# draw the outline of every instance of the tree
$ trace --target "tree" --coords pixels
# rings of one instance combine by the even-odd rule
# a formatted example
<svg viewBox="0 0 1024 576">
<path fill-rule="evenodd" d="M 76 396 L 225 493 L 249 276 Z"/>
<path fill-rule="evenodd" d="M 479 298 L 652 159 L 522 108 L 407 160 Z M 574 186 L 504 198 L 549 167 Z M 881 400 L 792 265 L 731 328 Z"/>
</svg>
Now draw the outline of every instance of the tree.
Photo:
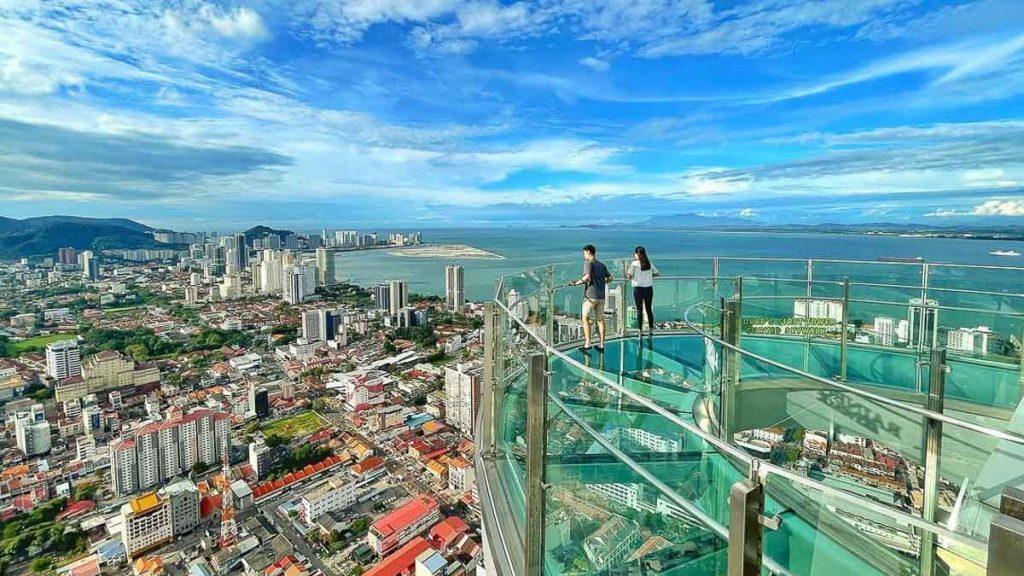
<svg viewBox="0 0 1024 576">
<path fill-rule="evenodd" d="M 44 556 L 34 559 L 30 566 L 31 571 L 34 573 L 44 572 L 48 570 L 52 567 L 52 561 L 49 556 Z"/>
<path fill-rule="evenodd" d="M 142 362 L 149 358 L 149 351 L 145 344 L 139 343 L 127 345 L 124 349 L 125 353 L 133 357 L 137 361 Z"/>
<path fill-rule="evenodd" d="M 98 490 L 97 484 L 91 482 L 87 482 L 78 485 L 75 489 L 74 496 L 74 500 L 93 500 Z"/>
<path fill-rule="evenodd" d="M 385 353 L 389 355 L 394 355 L 397 350 L 394 344 L 389 340 L 385 340 L 383 348 Z"/>
<path fill-rule="evenodd" d="M 370 520 L 365 516 L 359 518 L 352 522 L 350 529 L 352 532 L 360 536 L 364 534 L 368 531 L 370 524 Z"/>
<path fill-rule="evenodd" d="M 193 475 L 197 475 L 202 474 L 209 470 L 210 466 L 204 462 L 200 461 L 196 462 L 192 469 Z"/>
</svg>

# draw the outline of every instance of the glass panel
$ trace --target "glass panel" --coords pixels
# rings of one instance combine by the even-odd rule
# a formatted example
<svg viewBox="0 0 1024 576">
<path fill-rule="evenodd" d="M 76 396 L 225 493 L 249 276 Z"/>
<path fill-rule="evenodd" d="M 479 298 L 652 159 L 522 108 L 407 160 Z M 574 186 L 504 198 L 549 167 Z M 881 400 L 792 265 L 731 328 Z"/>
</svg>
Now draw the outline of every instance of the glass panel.
<svg viewBox="0 0 1024 576">
<path fill-rule="evenodd" d="M 892 514 L 864 500 L 858 502 L 770 472 L 765 483 L 766 515 L 781 520 L 778 529 L 763 528 L 764 553 L 797 576 L 834 574 L 837 567 L 850 574 L 920 574 L 923 562 L 932 559 L 938 564 L 952 568 L 951 574 L 984 574 L 983 544 L 955 542 L 931 533 L 935 554 L 921 554 L 924 541 L 919 523 L 906 516 Z M 940 569 L 937 573 L 949 572 Z"/>
<path fill-rule="evenodd" d="M 548 408 L 554 415 L 548 435 L 547 481 L 549 485 L 546 544 L 548 568 L 552 573 L 602 574 L 632 566 L 645 566 L 650 574 L 725 574 L 725 542 L 630 466 L 610 454 L 585 430 L 552 405 Z M 746 474 L 725 461 L 698 438 L 684 433 L 683 429 L 590 374 L 557 359 L 552 362 L 551 394 L 559 399 L 593 431 L 667 485 L 674 492 L 722 522 L 728 521 L 728 488 L 734 480 Z M 687 419 L 700 394 L 668 382 L 648 382 L 623 375 L 617 382 Z M 652 351 L 640 352 L 641 346 L 632 340 L 616 342 L 603 356 L 588 360 L 590 369 L 609 375 L 628 374 L 631 370 L 666 361 Z M 658 338 L 654 341 L 684 340 L 687 346 L 700 346 L 701 338 Z"/>
<path fill-rule="evenodd" d="M 723 575 L 727 573 L 726 542 L 694 520 L 655 487 L 610 454 L 563 414 L 554 418 L 549 429 L 549 454 L 546 461 L 547 482 L 545 520 L 545 574 L 596 574 L 622 573 L 630 567 L 638 568 L 647 574 Z M 617 443 L 628 445 L 630 441 L 624 435 L 611 433 Z M 643 457 L 643 453 L 633 453 L 635 457 Z"/>
</svg>

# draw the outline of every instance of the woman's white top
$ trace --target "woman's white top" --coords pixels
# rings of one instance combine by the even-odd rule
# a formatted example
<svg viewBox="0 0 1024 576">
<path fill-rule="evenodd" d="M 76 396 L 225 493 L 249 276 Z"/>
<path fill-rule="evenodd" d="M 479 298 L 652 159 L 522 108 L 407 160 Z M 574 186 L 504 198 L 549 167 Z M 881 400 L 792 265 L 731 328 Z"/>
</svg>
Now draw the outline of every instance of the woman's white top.
<svg viewBox="0 0 1024 576">
<path fill-rule="evenodd" d="M 652 264 L 648 270 L 642 270 L 639 261 L 634 260 L 629 266 L 627 273 L 632 277 L 632 283 L 634 287 L 651 287 L 653 284 L 653 278 L 657 271 L 656 267 Z"/>
</svg>

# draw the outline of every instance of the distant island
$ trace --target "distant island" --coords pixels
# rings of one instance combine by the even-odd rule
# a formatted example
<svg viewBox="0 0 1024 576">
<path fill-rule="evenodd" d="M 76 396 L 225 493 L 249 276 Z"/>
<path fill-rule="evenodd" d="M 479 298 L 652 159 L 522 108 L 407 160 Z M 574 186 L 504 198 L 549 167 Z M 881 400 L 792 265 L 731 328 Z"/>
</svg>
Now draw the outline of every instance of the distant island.
<svg viewBox="0 0 1024 576">
<path fill-rule="evenodd" d="M 705 216 L 698 214 L 687 213 L 653 217 L 642 221 L 574 226 L 564 226 L 568 228 L 610 229 L 620 228 L 625 229 L 644 228 L 658 230 L 701 230 L 721 232 L 813 233 L 824 234 L 846 234 L 936 238 L 950 238 L 974 240 L 991 240 L 1024 241 L 1024 224 L 995 225 L 988 222 L 976 225 L 952 224 L 942 226 L 914 223 L 881 222 L 858 224 L 829 223 L 811 224 L 766 224 L 753 219 L 735 217 Z"/>
</svg>

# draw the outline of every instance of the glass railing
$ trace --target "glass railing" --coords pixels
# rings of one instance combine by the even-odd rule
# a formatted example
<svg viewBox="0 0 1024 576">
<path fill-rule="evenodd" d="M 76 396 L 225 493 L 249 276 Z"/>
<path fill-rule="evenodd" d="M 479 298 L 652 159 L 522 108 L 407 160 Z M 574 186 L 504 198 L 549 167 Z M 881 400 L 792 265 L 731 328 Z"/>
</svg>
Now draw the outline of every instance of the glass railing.
<svg viewBox="0 0 1024 576">
<path fill-rule="evenodd" d="M 1018 293 L 1024 270 L 894 262 L 857 262 L 710 258 L 659 261 L 654 303 L 655 337 L 638 338 L 630 284 L 622 275 L 626 262 L 613 262 L 605 314 L 605 353 L 581 352 L 583 289 L 566 285 L 580 275 L 579 264 L 550 265 L 500 279 L 486 342 L 493 354 L 492 417 L 481 420 L 494 436 L 492 492 L 496 485 L 512 514 L 504 529 L 515 533 L 525 549 L 517 560 L 519 573 L 570 574 L 725 574 L 729 567 L 730 527 L 736 510 L 729 493 L 740 480 L 751 479 L 762 488 L 760 562 L 767 574 L 824 574 L 842 565 L 858 574 L 985 574 L 989 531 L 1004 487 L 1024 484 L 1024 416 L 1015 416 L 1021 397 L 1020 329 L 1024 328 L 1024 295 Z M 528 431 L 529 413 L 544 405 L 543 435 Z M 542 450 L 541 466 L 528 473 L 531 450 Z M 542 356 L 544 370 L 531 376 L 530 360 Z"/>
</svg>

